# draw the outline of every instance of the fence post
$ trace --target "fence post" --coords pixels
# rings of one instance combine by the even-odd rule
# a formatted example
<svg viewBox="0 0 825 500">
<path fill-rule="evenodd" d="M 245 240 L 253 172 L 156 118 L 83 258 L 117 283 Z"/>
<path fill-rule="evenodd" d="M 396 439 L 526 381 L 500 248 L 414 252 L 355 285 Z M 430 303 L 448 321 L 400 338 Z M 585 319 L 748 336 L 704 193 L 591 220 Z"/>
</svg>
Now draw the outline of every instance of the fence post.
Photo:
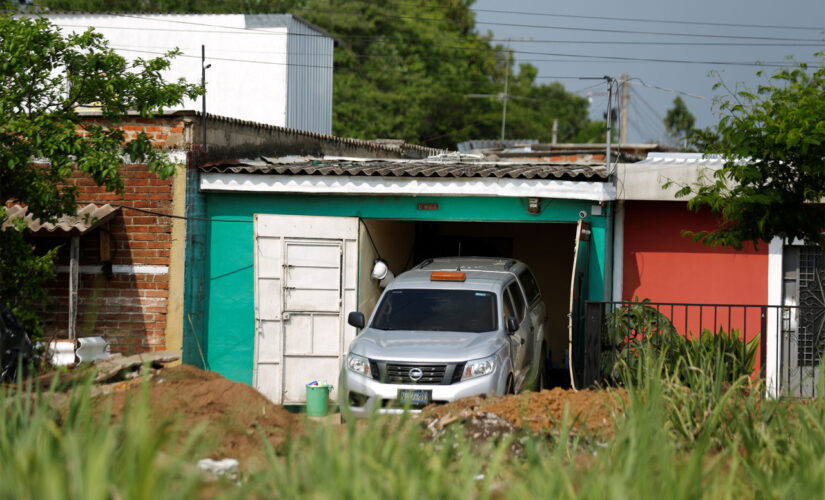
<svg viewBox="0 0 825 500">
<path fill-rule="evenodd" d="M 760 377 L 765 379 L 766 375 L 766 350 L 767 344 L 766 340 L 767 332 L 767 306 L 761 306 L 760 343 Z"/>
<path fill-rule="evenodd" d="M 606 304 L 587 301 L 585 305 L 585 347 L 586 351 L 585 362 L 583 369 L 583 386 L 587 387 L 599 381 L 601 377 L 601 348 L 605 325 L 605 316 L 604 311 Z"/>
</svg>

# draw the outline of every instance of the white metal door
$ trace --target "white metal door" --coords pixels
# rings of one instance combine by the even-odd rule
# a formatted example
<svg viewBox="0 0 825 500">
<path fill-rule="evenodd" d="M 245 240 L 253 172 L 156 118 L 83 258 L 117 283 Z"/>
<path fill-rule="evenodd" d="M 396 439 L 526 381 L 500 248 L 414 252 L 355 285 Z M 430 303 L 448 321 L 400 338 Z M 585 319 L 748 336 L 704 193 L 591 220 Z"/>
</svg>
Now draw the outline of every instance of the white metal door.
<svg viewBox="0 0 825 500">
<path fill-rule="evenodd" d="M 256 245 L 256 322 L 253 385 L 275 403 L 290 404 L 305 403 L 305 384 L 314 380 L 335 385 L 344 352 L 356 332 L 344 322 L 345 312 L 355 308 L 355 287 L 357 276 L 357 218 L 259 215 L 256 219 L 255 241 Z"/>
</svg>

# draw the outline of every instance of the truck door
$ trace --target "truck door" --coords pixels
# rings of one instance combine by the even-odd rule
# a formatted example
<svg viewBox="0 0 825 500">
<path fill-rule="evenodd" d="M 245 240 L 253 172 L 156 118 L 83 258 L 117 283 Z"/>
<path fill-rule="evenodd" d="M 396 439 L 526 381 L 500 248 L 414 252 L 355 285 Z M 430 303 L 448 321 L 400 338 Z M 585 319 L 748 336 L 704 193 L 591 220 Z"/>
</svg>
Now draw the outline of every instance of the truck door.
<svg viewBox="0 0 825 500">
<path fill-rule="evenodd" d="M 530 347 L 528 341 L 532 326 L 529 319 L 526 316 L 526 305 L 517 282 L 513 281 L 508 286 L 505 294 L 504 315 L 505 322 L 508 316 L 515 317 L 519 322 L 519 327 L 517 331 L 510 336 L 513 368 L 515 373 L 514 376 L 515 387 L 519 387 L 523 381 L 526 371 L 528 360 L 527 352 Z"/>
</svg>

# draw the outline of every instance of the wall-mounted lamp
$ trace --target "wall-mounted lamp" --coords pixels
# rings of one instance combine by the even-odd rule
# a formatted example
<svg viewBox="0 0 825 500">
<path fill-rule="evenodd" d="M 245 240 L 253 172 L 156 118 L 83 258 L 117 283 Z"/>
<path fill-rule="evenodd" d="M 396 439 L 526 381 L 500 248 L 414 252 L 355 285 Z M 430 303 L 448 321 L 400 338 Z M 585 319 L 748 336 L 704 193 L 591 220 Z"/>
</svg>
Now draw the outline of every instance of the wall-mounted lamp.
<svg viewBox="0 0 825 500">
<path fill-rule="evenodd" d="M 528 200 L 527 213 L 535 215 L 541 213 L 541 198 L 533 197 L 529 197 Z"/>
<path fill-rule="evenodd" d="M 379 280 L 379 287 L 384 288 L 394 279 L 394 275 L 389 269 L 386 262 L 380 259 L 375 261 L 373 269 L 371 274 L 371 278 L 374 279 Z"/>
</svg>

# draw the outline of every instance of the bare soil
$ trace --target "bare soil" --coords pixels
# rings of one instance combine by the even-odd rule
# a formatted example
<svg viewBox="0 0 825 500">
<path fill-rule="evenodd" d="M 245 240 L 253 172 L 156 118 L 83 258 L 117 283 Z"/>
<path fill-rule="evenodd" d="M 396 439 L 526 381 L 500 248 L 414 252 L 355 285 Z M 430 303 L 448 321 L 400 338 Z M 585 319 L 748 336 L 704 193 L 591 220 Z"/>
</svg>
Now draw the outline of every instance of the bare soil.
<svg viewBox="0 0 825 500">
<path fill-rule="evenodd" d="M 204 371 L 189 365 L 181 365 L 159 370 L 150 380 L 150 396 L 153 418 L 160 419 L 178 415 L 182 431 L 205 425 L 204 438 L 212 442 L 207 456 L 214 459 L 235 458 L 239 460 L 243 469 L 249 470 L 263 464 L 265 457 L 265 447 L 260 434 L 261 430 L 277 452 L 288 438 L 302 432 L 302 417 L 272 403 L 261 394 L 246 384 L 231 381 L 214 372 Z M 138 384 L 112 394 L 112 410 L 114 418 L 120 418 L 132 400 L 141 390 Z"/>
<path fill-rule="evenodd" d="M 243 470 L 250 471 L 265 465 L 265 447 L 261 432 L 278 453 L 288 439 L 300 435 L 310 423 L 300 414 L 292 413 L 270 401 L 248 385 L 231 381 L 214 372 L 203 371 L 188 364 L 156 370 L 149 381 L 149 395 L 154 419 L 178 418 L 182 438 L 191 429 L 204 425 L 204 439 L 209 444 L 207 456 L 214 459 L 237 458 Z M 519 432 L 550 434 L 557 432 L 566 414 L 574 434 L 605 438 L 612 434 L 614 417 L 620 412 L 627 395 L 623 390 L 591 390 L 575 391 L 556 388 L 537 393 L 529 392 L 499 397 L 474 396 L 443 405 L 429 405 L 421 414 L 422 423 L 433 437 L 439 436 L 451 423 L 459 423 L 473 441 L 480 442 Z M 120 419 L 142 390 L 140 380 L 136 379 L 100 387 L 108 393 L 95 398 L 101 408 L 110 401 L 114 418 Z M 337 426 L 337 419 L 327 421 L 322 424 Z"/>
<path fill-rule="evenodd" d="M 461 399 L 447 405 L 430 405 L 423 410 L 422 416 L 432 427 L 442 427 L 456 421 L 472 426 L 480 422 L 503 420 L 515 429 L 543 433 L 556 431 L 560 427 L 566 413 L 574 434 L 583 432 L 597 437 L 606 437 L 612 434 L 614 417 L 621 412 L 622 402 L 627 399 L 624 390 L 589 390 L 575 391 L 555 388 L 536 393 L 532 392 L 490 398 L 482 396 L 477 396 Z M 495 415 L 499 419 L 494 419 L 489 415 Z"/>
</svg>

